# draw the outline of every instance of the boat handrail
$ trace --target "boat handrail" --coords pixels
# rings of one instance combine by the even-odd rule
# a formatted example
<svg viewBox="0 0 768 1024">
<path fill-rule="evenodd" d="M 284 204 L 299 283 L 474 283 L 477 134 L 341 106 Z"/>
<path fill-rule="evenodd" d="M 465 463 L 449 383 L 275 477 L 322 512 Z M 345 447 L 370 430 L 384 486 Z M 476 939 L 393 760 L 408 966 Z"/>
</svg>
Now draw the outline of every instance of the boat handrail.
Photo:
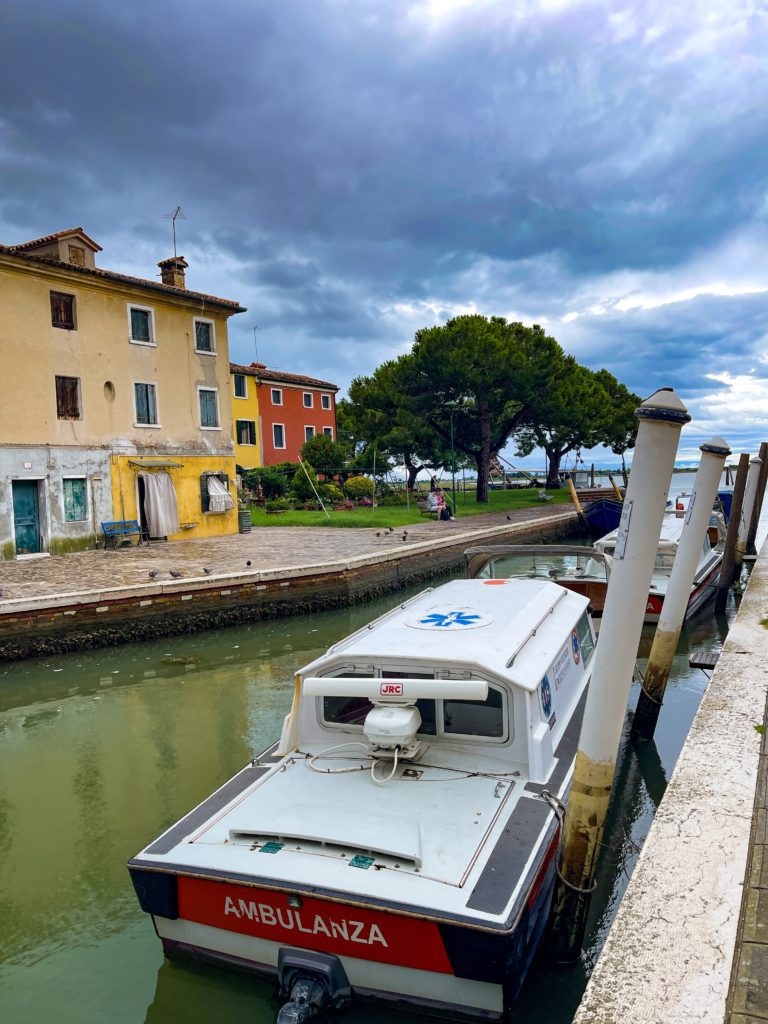
<svg viewBox="0 0 768 1024">
<path fill-rule="evenodd" d="M 561 592 L 547 611 L 538 621 L 518 646 L 506 664 L 507 668 L 511 668 L 515 660 L 524 647 L 536 634 L 538 630 L 547 617 L 553 614 L 558 604 L 569 592 L 563 588 Z"/>
</svg>

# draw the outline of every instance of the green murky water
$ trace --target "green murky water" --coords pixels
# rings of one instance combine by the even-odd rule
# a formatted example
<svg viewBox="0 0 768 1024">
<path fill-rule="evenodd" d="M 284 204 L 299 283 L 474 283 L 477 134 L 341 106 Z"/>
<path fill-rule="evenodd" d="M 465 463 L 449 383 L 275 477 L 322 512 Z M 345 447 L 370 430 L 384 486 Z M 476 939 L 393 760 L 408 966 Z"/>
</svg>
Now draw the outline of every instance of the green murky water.
<svg viewBox="0 0 768 1024">
<path fill-rule="evenodd" d="M 390 597 L 373 605 L 297 619 L 16 664 L 0 670 L 0 1021 L 16 1024 L 53 1020 L 58 1024 L 175 1024 L 179 1021 L 206 1024 L 234 1018 L 256 1024 L 274 1022 L 278 1005 L 270 983 L 220 969 L 166 964 L 149 919 L 138 908 L 125 866 L 126 860 L 273 740 L 290 702 L 293 671 L 395 601 Z M 594 899 L 585 962 L 567 972 L 551 970 L 544 957 L 529 978 L 515 1017 L 519 1024 L 564 1024 L 570 1020 L 606 932 L 706 684 L 704 673 L 687 667 L 689 649 L 716 646 L 725 637 L 726 622 L 706 613 L 685 630 L 655 743 L 640 755 L 624 746 L 620 765 L 621 793 L 606 834 L 607 852 Z M 421 1017 L 358 1006 L 344 1016 L 350 1022 L 410 1024 Z"/>
</svg>

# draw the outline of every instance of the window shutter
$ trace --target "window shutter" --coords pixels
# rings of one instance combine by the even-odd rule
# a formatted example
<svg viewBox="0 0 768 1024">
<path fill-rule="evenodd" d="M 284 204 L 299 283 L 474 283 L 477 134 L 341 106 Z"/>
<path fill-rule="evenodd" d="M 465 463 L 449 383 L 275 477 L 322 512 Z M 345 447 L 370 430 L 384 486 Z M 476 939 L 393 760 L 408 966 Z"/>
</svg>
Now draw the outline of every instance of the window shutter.
<svg viewBox="0 0 768 1024">
<path fill-rule="evenodd" d="M 78 394 L 78 378 L 58 376 L 55 378 L 56 390 L 57 412 L 58 418 L 75 419 L 80 418 Z"/>
</svg>

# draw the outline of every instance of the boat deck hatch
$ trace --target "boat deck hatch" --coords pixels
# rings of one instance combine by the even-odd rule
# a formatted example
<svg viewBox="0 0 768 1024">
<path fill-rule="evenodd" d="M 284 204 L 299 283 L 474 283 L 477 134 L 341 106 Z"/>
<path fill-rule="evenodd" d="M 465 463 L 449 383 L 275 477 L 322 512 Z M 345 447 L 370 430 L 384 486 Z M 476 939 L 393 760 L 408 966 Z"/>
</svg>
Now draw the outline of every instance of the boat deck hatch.
<svg viewBox="0 0 768 1024">
<path fill-rule="evenodd" d="M 380 854 L 412 862 L 418 869 L 422 862 L 422 849 L 419 822 L 412 818 L 375 815 L 357 811 L 353 815 L 334 819 L 325 808 L 299 804 L 288 808 L 272 811 L 268 820 L 253 826 L 238 823 L 229 829 L 229 836 L 233 841 L 271 838 L 281 840 L 296 840 Z"/>
</svg>

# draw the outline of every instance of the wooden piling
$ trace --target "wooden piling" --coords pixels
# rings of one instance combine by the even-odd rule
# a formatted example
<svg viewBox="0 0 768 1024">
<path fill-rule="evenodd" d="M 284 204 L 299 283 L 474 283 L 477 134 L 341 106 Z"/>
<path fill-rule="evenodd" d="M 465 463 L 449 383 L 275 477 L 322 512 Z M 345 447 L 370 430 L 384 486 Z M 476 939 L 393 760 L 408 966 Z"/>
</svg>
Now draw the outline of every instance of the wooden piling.
<svg viewBox="0 0 768 1024">
<path fill-rule="evenodd" d="M 768 443 L 762 442 L 759 449 L 758 456 L 762 464 L 757 483 L 757 488 L 747 535 L 746 552 L 750 554 L 755 554 L 755 541 L 766 485 L 768 481 Z"/>
<path fill-rule="evenodd" d="M 701 446 L 702 457 L 695 479 L 678 548 L 653 641 L 633 721 L 631 735 L 635 741 L 648 742 L 653 738 L 673 660 L 677 647 L 704 538 L 707 531 L 714 500 L 721 477 L 724 460 L 730 453 L 727 443 L 717 436 Z"/>
<path fill-rule="evenodd" d="M 758 481 L 762 471 L 762 461 L 756 457 L 750 460 L 743 501 L 742 512 L 739 519 L 739 525 L 734 564 L 734 580 L 740 577 L 745 554 L 747 553 L 747 542 L 752 513 L 758 492 Z"/>
<path fill-rule="evenodd" d="M 609 474 L 608 477 L 610 483 L 614 491 L 617 500 L 621 502 L 623 498 L 622 492 L 615 482 L 613 476 Z"/>
<path fill-rule="evenodd" d="M 722 614 L 726 608 L 728 593 L 733 582 L 736 546 L 749 465 L 749 453 L 741 453 L 736 473 L 729 521 L 715 600 L 715 611 Z"/>
<path fill-rule="evenodd" d="M 572 477 L 569 475 L 567 478 L 567 482 L 571 497 L 577 513 L 581 522 L 584 523 L 584 518 L 583 509 Z"/>
<path fill-rule="evenodd" d="M 554 900 L 552 942 L 554 956 L 560 961 L 574 960 L 579 954 L 615 769 L 617 755 L 659 537 L 682 424 L 690 420 L 684 405 L 670 389 L 655 392 L 637 411 L 640 421 L 631 475 L 624 504 L 586 706 L 564 825 L 564 834 L 557 889 Z"/>
</svg>

